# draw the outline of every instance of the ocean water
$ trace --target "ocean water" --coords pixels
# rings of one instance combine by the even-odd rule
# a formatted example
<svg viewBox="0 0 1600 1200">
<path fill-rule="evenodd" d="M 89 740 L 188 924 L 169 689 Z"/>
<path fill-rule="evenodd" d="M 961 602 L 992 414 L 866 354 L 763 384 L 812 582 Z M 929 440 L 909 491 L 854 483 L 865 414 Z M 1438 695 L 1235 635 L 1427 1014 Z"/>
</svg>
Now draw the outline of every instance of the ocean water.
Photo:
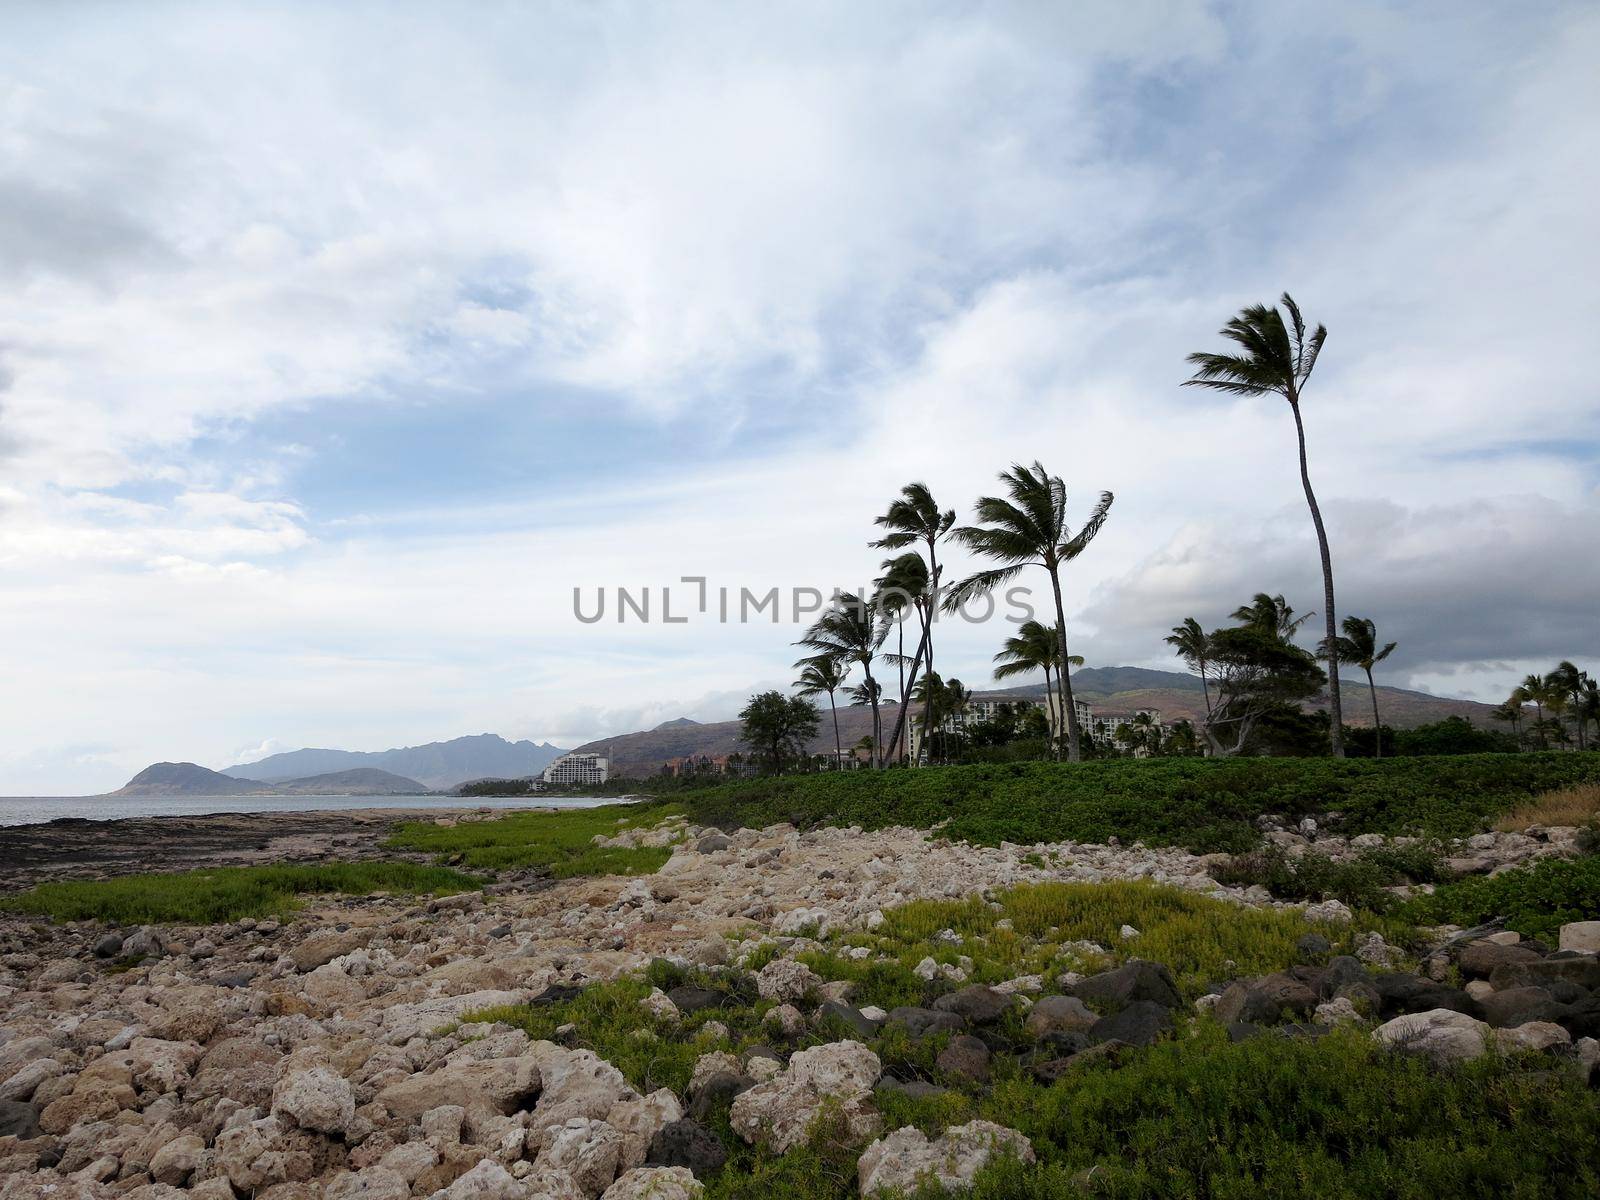
<svg viewBox="0 0 1600 1200">
<path fill-rule="evenodd" d="M 436 795 L 348 796 L 198 795 L 163 797 L 0 797 L 0 827 L 42 823 L 62 818 L 112 819 L 151 816 L 191 816 L 219 813 L 334 811 L 350 809 L 445 809 L 554 807 L 583 808 L 627 801 L 627 797 L 602 798 L 566 796 L 478 797 L 464 798 Z"/>
</svg>

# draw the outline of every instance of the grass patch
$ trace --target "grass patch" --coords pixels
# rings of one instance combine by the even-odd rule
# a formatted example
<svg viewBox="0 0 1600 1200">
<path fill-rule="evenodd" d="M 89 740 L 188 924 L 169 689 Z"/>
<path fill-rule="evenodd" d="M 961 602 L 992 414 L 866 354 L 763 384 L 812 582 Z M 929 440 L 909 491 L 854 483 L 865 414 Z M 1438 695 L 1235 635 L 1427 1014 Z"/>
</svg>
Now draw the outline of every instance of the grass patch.
<svg viewBox="0 0 1600 1200">
<path fill-rule="evenodd" d="M 432 853 L 466 867 L 489 870 L 515 868 L 538 868 L 557 878 L 600 875 L 641 875 L 656 872 L 672 853 L 669 847 L 618 848 L 593 846 L 596 835 L 612 836 L 628 828 L 652 826 L 682 810 L 676 806 L 657 803 L 645 805 L 616 805 L 538 813 L 518 813 L 483 821 L 464 821 L 448 827 L 426 822 L 403 822 L 386 843 L 391 848 Z"/>
<path fill-rule="evenodd" d="M 1561 924 L 1600 918 L 1600 856 L 1592 855 L 1573 860 L 1548 859 L 1529 867 L 1507 871 L 1492 877 L 1475 877 L 1439 887 L 1431 896 L 1415 896 L 1401 911 L 1415 921 L 1473 926 L 1501 917 L 1506 918 L 1506 927 L 1528 936 L 1554 943 Z"/>
<path fill-rule="evenodd" d="M 1532 825 L 1559 826 L 1582 826 L 1600 818 L 1600 783 L 1585 783 L 1548 792 L 1518 806 L 1495 822 L 1494 829 L 1505 832 L 1518 832 Z"/>
<path fill-rule="evenodd" d="M 47 915 L 57 920 L 99 920 L 116 924 L 169 923 L 209 924 L 247 917 L 284 916 L 301 905 L 303 896 L 315 894 L 365 895 L 378 892 L 448 894 L 480 888 L 483 881 L 451 869 L 400 862 L 359 862 L 293 866 L 234 867 L 179 873 L 143 874 L 103 880 L 46 883 L 0 900 L 0 910 Z"/>
<path fill-rule="evenodd" d="M 706 824 L 758 827 L 773 823 L 930 827 L 943 823 L 948 836 L 982 844 L 1010 842 L 1139 840 L 1151 845 L 1177 844 L 1199 852 L 1248 850 L 1260 841 L 1254 822 L 1262 814 L 1338 814 L 1337 832 L 1462 836 L 1483 830 L 1489 822 L 1540 795 L 1577 784 L 1600 784 L 1600 756 L 1552 752 L 1381 759 L 1166 759 L 1094 761 L 1076 764 L 1044 762 L 830 773 L 751 780 L 676 794 L 692 820 Z"/>
</svg>

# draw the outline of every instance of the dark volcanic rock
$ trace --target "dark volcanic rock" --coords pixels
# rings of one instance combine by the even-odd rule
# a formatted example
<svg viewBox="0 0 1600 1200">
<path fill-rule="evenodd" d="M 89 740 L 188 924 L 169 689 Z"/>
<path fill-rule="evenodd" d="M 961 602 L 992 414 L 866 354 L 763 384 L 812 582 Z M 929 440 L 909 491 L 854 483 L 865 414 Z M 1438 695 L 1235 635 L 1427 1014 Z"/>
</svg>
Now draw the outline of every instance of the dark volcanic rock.
<svg viewBox="0 0 1600 1200">
<path fill-rule="evenodd" d="M 831 1017 L 840 1021 L 859 1037 L 870 1038 L 876 1035 L 883 1023 L 867 1017 L 858 1008 L 836 1001 L 828 1001 L 819 1006 L 818 1015 L 821 1019 Z"/>
<path fill-rule="evenodd" d="M 1463 990 L 1434 982 L 1402 972 L 1385 972 L 1377 975 L 1371 981 L 1380 999 L 1381 1015 L 1388 1017 L 1443 1008 L 1481 1018 L 1482 1007 Z"/>
<path fill-rule="evenodd" d="M 941 1072 L 979 1082 L 986 1081 L 990 1073 L 990 1051 L 983 1041 L 970 1035 L 959 1035 L 951 1040 L 947 1047 L 937 1056 L 936 1065 Z"/>
<path fill-rule="evenodd" d="M 1285 973 L 1276 973 L 1251 982 L 1234 983 L 1224 993 L 1213 1011 L 1222 1022 L 1273 1023 L 1287 1016 L 1306 1016 L 1315 1009 L 1318 999 L 1317 993 L 1304 983 Z"/>
<path fill-rule="evenodd" d="M 916 1099 L 924 1099 L 944 1094 L 949 1089 L 923 1080 L 900 1080 L 890 1076 L 883 1076 L 874 1087 L 874 1092 L 887 1092 L 900 1094 Z"/>
<path fill-rule="evenodd" d="M 1296 956 L 1303 962 L 1318 962 L 1331 951 L 1332 946 L 1328 939 L 1321 934 L 1309 933 L 1302 936 L 1296 944 Z"/>
<path fill-rule="evenodd" d="M 27 1140 L 39 1136 L 38 1120 L 39 1110 L 31 1104 L 18 1101 L 0 1100 L 0 1138 L 13 1136 L 21 1140 Z"/>
<path fill-rule="evenodd" d="M 1102 1018 L 1089 1030 L 1089 1036 L 1097 1042 L 1118 1041 L 1131 1045 L 1144 1046 L 1154 1043 L 1160 1036 L 1173 1028 L 1172 1012 L 1168 1006 L 1152 1001 L 1139 1000 L 1132 1003 L 1114 1015 Z"/>
<path fill-rule="evenodd" d="M 1368 981 L 1368 975 L 1362 963 L 1352 956 L 1343 955 L 1332 958 L 1322 972 L 1318 986 L 1319 995 L 1325 1000 L 1336 996 L 1341 988 L 1353 983 L 1364 983 Z"/>
<path fill-rule="evenodd" d="M 682 1013 L 692 1013 L 707 1009 L 720 1007 L 726 1003 L 727 997 L 721 992 L 710 989 L 687 985 L 671 988 L 666 995 Z"/>
<path fill-rule="evenodd" d="M 996 1021 L 1014 1006 L 1016 1002 L 1013 996 L 982 985 L 972 985 L 936 999 L 933 1006 L 937 1011 L 956 1014 L 973 1025 L 989 1024 Z"/>
<path fill-rule="evenodd" d="M 941 1032 L 963 1032 L 966 1028 L 966 1021 L 955 1013 L 915 1007 L 899 1007 L 889 1012 L 887 1024 L 904 1027 L 909 1036 L 918 1040 L 931 1034 Z"/>
<path fill-rule="evenodd" d="M 1115 1064 L 1128 1048 L 1127 1043 L 1113 1040 L 1098 1044 L 1068 1056 L 1049 1060 L 1036 1064 L 1030 1069 L 1033 1076 L 1042 1083 L 1052 1084 L 1077 1068 L 1103 1063 Z"/>
<path fill-rule="evenodd" d="M 1461 951 L 1457 960 L 1460 971 L 1469 978 L 1488 978 L 1496 968 L 1504 965 L 1539 961 L 1540 954 L 1520 944 L 1505 945 L 1479 940 L 1467 944 Z"/>
<path fill-rule="evenodd" d="M 1488 980 L 1496 990 L 1522 986 L 1548 986 L 1557 981 L 1571 983 L 1590 991 L 1600 988 L 1600 959 L 1593 955 L 1574 956 L 1568 957 L 1553 956 L 1539 961 L 1506 963 L 1494 968 Z"/>
<path fill-rule="evenodd" d="M 1505 1027 L 1520 1023 L 1519 1018 L 1524 1014 L 1553 1000 L 1552 994 L 1547 989 L 1538 987 L 1518 987 L 1492 993 L 1480 1001 L 1484 1020 L 1493 1027 Z"/>
<path fill-rule="evenodd" d="M 689 1116 L 696 1121 L 707 1121 L 711 1114 L 730 1105 L 736 1097 L 754 1086 L 755 1082 L 751 1077 L 720 1071 L 706 1079 L 695 1094 L 689 1106 Z"/>
<path fill-rule="evenodd" d="M 1167 967 L 1163 964 L 1137 960 L 1131 960 L 1118 968 L 1083 979 L 1071 988 L 1071 993 L 1087 1001 L 1119 1003 L 1148 1002 L 1174 1008 L 1182 1007 L 1182 999 Z"/>
<path fill-rule="evenodd" d="M 683 1119 L 668 1124 L 656 1132 L 650 1143 L 646 1161 L 651 1166 L 677 1166 L 686 1168 L 702 1179 L 721 1169 L 726 1160 L 726 1151 L 720 1139 L 693 1119 Z"/>
</svg>

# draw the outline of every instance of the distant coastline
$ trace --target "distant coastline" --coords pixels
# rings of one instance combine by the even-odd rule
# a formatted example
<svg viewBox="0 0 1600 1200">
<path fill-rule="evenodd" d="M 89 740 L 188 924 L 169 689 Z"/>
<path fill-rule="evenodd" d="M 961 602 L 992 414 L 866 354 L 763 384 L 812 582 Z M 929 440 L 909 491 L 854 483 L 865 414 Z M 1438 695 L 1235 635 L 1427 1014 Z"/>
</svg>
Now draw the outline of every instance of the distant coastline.
<svg viewBox="0 0 1600 1200">
<path fill-rule="evenodd" d="M 440 793 L 400 795 L 310 795 L 271 793 L 233 793 L 221 795 L 117 795 L 32 797 L 28 796 L 0 797 L 0 843 L 6 838 L 5 829 L 64 820 L 100 822 L 149 817 L 197 817 L 222 814 L 272 814 L 386 810 L 453 810 L 482 808 L 509 809 L 589 807 L 599 804 L 625 802 L 627 798 L 554 795 L 462 798 Z"/>
</svg>

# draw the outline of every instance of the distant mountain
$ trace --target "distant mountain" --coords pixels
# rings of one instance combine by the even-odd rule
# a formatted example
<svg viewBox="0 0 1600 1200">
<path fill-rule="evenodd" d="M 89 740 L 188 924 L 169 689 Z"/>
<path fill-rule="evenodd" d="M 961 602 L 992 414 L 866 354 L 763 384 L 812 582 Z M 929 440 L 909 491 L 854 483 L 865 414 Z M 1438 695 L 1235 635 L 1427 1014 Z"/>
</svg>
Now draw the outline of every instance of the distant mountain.
<svg viewBox="0 0 1600 1200">
<path fill-rule="evenodd" d="M 538 774 L 565 751 L 553 746 L 524 740 L 512 742 L 491 733 L 378 752 L 365 752 L 311 748 L 276 754 L 256 762 L 228 767 L 225 773 L 237 779 L 277 782 L 371 767 L 426 785 L 421 790 L 449 788 L 464 781 L 486 777 L 517 778 Z"/>
<path fill-rule="evenodd" d="M 1204 716 L 1204 693 L 1197 675 L 1132 667 L 1083 668 L 1073 672 L 1074 695 L 1102 713 L 1130 713 L 1142 707 L 1160 710 L 1164 721 L 1199 720 Z M 651 730 L 617 735 L 577 747 L 579 751 L 609 753 L 615 775 L 638 778 L 657 773 L 668 758 L 695 754 L 718 755 L 747 749 L 739 742 L 740 722 L 697 723 L 682 720 L 663 723 Z M 1382 686 L 1377 689 L 1384 722 L 1396 728 L 1409 728 L 1455 716 L 1465 717 L 1481 728 L 1498 728 L 1489 705 Z M 838 709 L 840 738 L 846 749 L 871 732 L 871 710 L 860 705 Z M 1346 723 L 1357 726 L 1370 724 L 1365 685 L 1345 681 Z M 973 689 L 978 697 L 1043 699 L 1043 677 L 1036 682 L 1006 689 Z M 833 724 L 824 699 L 819 736 L 810 743 L 813 753 L 833 750 Z M 884 723 L 886 739 L 894 729 L 896 705 L 886 704 Z M 1308 707 L 1324 707 L 1326 702 L 1312 702 Z"/>
<path fill-rule="evenodd" d="M 667 721 L 655 727 L 655 731 L 660 731 L 698 726 L 702 723 L 686 717 L 683 717 Z"/>
<path fill-rule="evenodd" d="M 230 795 L 258 793 L 262 790 L 260 785 L 211 770 L 189 762 L 163 762 L 151 765 L 136 775 L 122 788 L 108 794 L 116 796 Z"/>
<path fill-rule="evenodd" d="M 417 795 L 431 790 L 418 781 L 375 768 L 354 768 L 349 770 L 306 777 L 272 785 L 274 792 L 281 794 L 324 795 Z"/>
</svg>

